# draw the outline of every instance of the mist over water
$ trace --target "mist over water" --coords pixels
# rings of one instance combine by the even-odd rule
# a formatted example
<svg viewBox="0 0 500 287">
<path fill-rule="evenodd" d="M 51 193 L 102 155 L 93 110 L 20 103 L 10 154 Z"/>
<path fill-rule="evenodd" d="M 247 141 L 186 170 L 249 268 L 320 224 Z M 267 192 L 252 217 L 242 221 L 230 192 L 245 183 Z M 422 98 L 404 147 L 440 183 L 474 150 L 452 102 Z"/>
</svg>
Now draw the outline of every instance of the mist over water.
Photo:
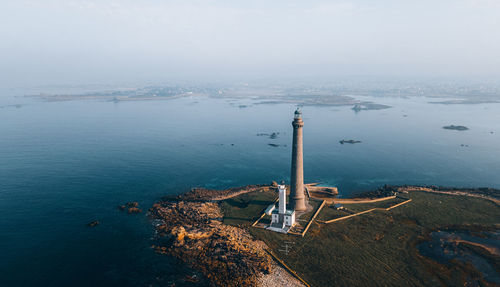
<svg viewBox="0 0 500 287">
<path fill-rule="evenodd" d="M 0 50 L 0 85 L 25 85 L 68 84 L 179 80 L 262 79 L 288 77 L 316 79 L 322 77 L 350 76 L 429 77 L 498 78 L 500 74 L 500 38 L 494 33 L 500 29 L 500 3 L 494 0 L 424 0 L 416 2 L 387 0 L 375 1 L 358 0 L 279 1 L 253 1 L 249 3 L 238 1 L 212 0 L 159 1 L 155 0 L 134 1 L 60 0 L 35 1 L 31 0 L 4 0 L 0 14 L 0 35 L 2 39 Z"/>
</svg>

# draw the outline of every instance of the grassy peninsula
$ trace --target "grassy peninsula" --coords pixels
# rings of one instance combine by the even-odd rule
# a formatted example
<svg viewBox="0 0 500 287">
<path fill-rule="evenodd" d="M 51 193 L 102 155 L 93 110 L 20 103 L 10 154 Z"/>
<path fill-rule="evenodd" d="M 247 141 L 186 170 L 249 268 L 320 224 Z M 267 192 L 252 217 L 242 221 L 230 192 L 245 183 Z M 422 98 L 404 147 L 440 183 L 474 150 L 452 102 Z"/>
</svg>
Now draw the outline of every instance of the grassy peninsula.
<svg viewBox="0 0 500 287">
<path fill-rule="evenodd" d="M 267 206 L 275 201 L 276 193 L 271 186 L 255 186 L 249 189 L 232 189 L 220 192 L 214 191 L 213 196 L 193 196 L 196 192 L 181 199 L 210 202 L 212 208 L 216 208 L 221 225 L 238 228 L 230 232 L 243 232 L 248 243 L 258 242 L 259 250 L 266 250 L 275 255 L 310 286 L 497 286 L 495 274 L 487 274 L 469 262 L 457 259 L 451 260 L 441 260 L 423 255 L 419 248 L 424 243 L 430 241 L 433 234 L 440 232 L 470 234 L 479 238 L 486 238 L 491 234 L 498 234 L 500 223 L 499 191 L 490 189 L 474 190 L 409 187 L 389 187 L 366 194 L 372 196 L 387 197 L 387 200 L 365 203 L 366 198 L 360 197 L 360 201 L 345 199 L 342 210 L 333 209 L 333 204 L 326 204 L 312 224 L 305 236 L 286 235 L 251 226 Z M 500 255 L 494 247 L 469 241 L 463 238 L 453 237 L 450 244 L 458 252 L 468 252 L 486 261 L 496 274 L 500 274 Z M 227 264 L 238 267 L 240 277 L 258 276 L 261 269 L 272 274 L 274 270 L 264 252 L 244 249 L 240 255 L 257 254 L 250 259 L 252 269 L 249 273 L 237 260 Z M 329 220 L 360 212 L 369 209 L 373 211 L 331 223 L 325 223 Z M 169 231 L 162 227 L 162 233 L 178 235 L 179 228 L 170 226 Z M 160 249 L 175 254 L 179 249 L 178 242 L 171 247 Z M 260 280 L 246 280 L 239 278 L 240 282 L 249 282 L 256 286 L 265 286 Z M 217 284 L 231 280 L 231 274 L 224 274 L 224 278 L 211 281 Z M 310 215 L 306 214 L 297 221 L 303 225 L 311 219 Z M 209 277 L 214 270 L 203 266 L 202 271 Z M 217 262 L 216 267 L 224 269 L 224 262 Z M 391 188 L 397 196 L 388 198 Z M 385 209 L 407 201 L 407 203 L 388 210 Z M 316 199 L 315 209 L 320 205 Z M 189 241 L 187 234 L 184 240 Z"/>
</svg>

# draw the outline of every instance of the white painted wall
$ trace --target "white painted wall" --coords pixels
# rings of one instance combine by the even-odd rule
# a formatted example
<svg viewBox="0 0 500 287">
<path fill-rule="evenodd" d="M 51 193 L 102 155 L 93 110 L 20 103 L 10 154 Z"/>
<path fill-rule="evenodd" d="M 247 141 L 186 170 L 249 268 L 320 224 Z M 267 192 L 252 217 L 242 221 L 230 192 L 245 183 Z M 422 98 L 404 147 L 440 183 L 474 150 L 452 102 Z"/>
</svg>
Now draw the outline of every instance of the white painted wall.
<svg viewBox="0 0 500 287">
<path fill-rule="evenodd" d="M 280 214 L 284 214 L 286 211 L 286 188 L 284 185 L 280 185 L 278 186 L 279 194 L 279 212 Z"/>
</svg>

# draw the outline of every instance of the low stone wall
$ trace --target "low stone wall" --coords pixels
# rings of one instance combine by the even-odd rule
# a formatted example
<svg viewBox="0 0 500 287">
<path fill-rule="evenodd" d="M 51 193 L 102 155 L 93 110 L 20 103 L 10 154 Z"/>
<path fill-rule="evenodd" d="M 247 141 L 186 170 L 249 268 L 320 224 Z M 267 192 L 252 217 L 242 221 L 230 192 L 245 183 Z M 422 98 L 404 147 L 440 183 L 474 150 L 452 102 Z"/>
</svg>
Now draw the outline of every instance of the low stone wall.
<svg viewBox="0 0 500 287">
<path fill-rule="evenodd" d="M 367 213 L 377 210 L 388 211 L 399 206 L 406 204 L 412 201 L 412 199 L 409 199 L 405 201 L 397 204 L 393 206 L 386 208 L 374 208 L 357 213 L 342 217 L 326 221 L 322 222 L 326 224 L 327 224 L 343 220 L 353 217 L 361 215 Z"/>
<path fill-rule="evenodd" d="M 397 196 L 393 195 L 395 196 L 390 196 L 386 197 L 371 199 L 335 199 L 334 198 L 333 203 L 354 204 L 371 203 L 389 200 L 391 199 L 395 199 Z"/>
<path fill-rule="evenodd" d="M 302 237 L 304 237 L 310 226 L 322 209 L 326 203 L 326 202 L 324 199 L 323 201 L 311 219 L 307 225 L 304 230 L 301 234 Z"/>
</svg>

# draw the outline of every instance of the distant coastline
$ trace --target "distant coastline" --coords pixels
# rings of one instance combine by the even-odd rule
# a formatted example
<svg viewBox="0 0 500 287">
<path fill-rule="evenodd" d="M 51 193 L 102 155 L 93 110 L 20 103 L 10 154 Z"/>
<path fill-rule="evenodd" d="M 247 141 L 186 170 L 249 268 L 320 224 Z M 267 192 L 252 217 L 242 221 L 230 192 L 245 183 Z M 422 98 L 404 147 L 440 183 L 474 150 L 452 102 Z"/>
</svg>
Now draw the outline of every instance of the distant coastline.
<svg viewBox="0 0 500 287">
<path fill-rule="evenodd" d="M 357 112 L 364 110 L 378 110 L 391 108 L 391 106 L 358 99 L 353 96 L 349 96 L 330 92 L 312 93 L 312 92 L 296 94 L 292 93 L 284 93 L 283 89 L 266 90 L 262 91 L 257 87 L 252 93 L 246 89 L 238 88 L 230 88 L 222 89 L 193 86 L 179 86 L 165 87 L 159 86 L 157 87 L 147 87 L 134 89 L 116 90 L 98 92 L 78 93 L 43 93 L 24 96 L 39 99 L 44 101 L 53 102 L 79 100 L 102 100 L 110 102 L 117 103 L 124 101 L 137 101 L 168 100 L 192 97 L 208 97 L 216 99 L 237 100 L 245 99 L 249 97 L 255 101 L 254 105 L 273 104 L 284 104 L 282 103 L 295 104 L 301 106 L 353 106 L 353 110 Z M 238 104 L 237 108 L 248 108 L 247 104 Z"/>
</svg>

